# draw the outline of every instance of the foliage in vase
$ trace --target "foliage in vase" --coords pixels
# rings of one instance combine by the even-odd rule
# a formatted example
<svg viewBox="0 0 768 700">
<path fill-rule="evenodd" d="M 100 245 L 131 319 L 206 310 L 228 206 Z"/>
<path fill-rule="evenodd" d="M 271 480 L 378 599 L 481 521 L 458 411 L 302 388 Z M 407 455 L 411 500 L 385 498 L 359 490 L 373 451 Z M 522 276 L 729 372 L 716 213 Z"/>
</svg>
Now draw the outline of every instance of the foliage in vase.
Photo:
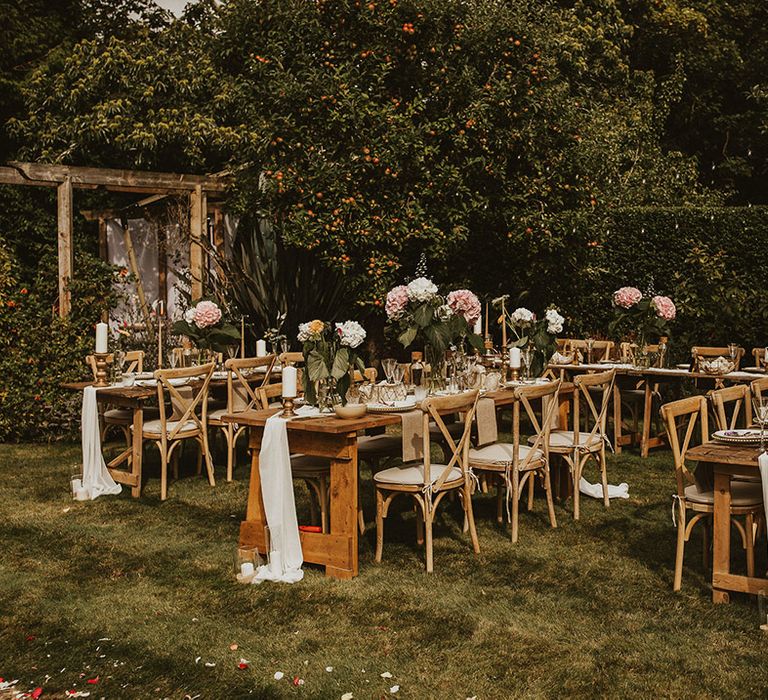
<svg viewBox="0 0 768 700">
<path fill-rule="evenodd" d="M 366 332 L 358 322 L 350 320 L 333 324 L 317 319 L 299 325 L 298 340 L 302 343 L 305 363 L 304 382 L 305 399 L 312 405 L 317 401 L 316 388 L 319 382 L 328 381 L 333 384 L 341 399 L 342 404 L 346 404 L 346 395 L 350 385 L 350 369 L 365 370 L 365 365 L 357 350 L 365 340 Z"/>
<path fill-rule="evenodd" d="M 184 311 L 184 318 L 174 323 L 173 328 L 174 333 L 188 337 L 197 348 L 219 352 L 225 352 L 227 347 L 239 343 L 241 337 L 239 329 L 224 317 L 220 307 L 214 301 L 203 299 Z"/>
</svg>

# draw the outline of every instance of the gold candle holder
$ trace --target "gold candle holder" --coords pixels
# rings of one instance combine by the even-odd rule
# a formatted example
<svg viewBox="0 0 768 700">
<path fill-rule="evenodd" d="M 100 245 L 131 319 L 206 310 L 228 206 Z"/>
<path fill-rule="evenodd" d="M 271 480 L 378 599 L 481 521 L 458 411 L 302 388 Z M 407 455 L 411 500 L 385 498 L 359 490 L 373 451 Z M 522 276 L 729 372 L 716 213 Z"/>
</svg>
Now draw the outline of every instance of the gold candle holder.
<svg viewBox="0 0 768 700">
<path fill-rule="evenodd" d="M 96 380 L 93 386 L 102 387 L 110 386 L 107 380 L 107 364 L 108 353 L 94 353 L 94 358 L 96 366 Z"/>
<path fill-rule="evenodd" d="M 511 371 L 511 381 L 515 382 L 519 380 L 520 369 L 512 366 Z"/>
<path fill-rule="evenodd" d="M 294 410 L 294 397 L 282 397 L 282 408 L 281 417 L 285 418 L 289 418 L 294 417 L 297 415 Z"/>
<path fill-rule="evenodd" d="M 502 361 L 501 369 L 502 383 L 507 383 L 509 376 L 509 365 L 508 360 L 505 355 Z"/>
</svg>

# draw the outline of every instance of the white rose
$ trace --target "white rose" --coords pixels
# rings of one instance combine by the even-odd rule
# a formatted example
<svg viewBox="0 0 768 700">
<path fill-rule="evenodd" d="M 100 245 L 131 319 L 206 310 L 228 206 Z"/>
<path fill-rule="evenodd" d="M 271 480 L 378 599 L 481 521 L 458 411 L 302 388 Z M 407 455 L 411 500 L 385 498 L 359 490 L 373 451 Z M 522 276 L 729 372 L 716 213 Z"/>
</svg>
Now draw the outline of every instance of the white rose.
<svg viewBox="0 0 768 700">
<path fill-rule="evenodd" d="M 299 324 L 298 331 L 297 339 L 301 342 L 305 342 L 309 339 L 310 335 L 309 328 L 309 322 Z"/>
<path fill-rule="evenodd" d="M 438 290 L 436 285 L 431 280 L 422 277 L 411 281 L 407 286 L 407 290 L 408 296 L 411 301 L 423 302 L 431 300 L 436 295 Z"/>
<path fill-rule="evenodd" d="M 358 322 L 354 321 L 345 321 L 347 322 L 335 324 L 337 332 L 340 338 L 341 345 L 352 348 L 356 348 L 363 342 L 366 337 L 366 332 Z"/>
<path fill-rule="evenodd" d="M 184 315 L 184 319 L 187 323 L 192 324 L 194 320 L 195 308 L 196 307 L 190 307 L 185 311 Z"/>
<path fill-rule="evenodd" d="M 510 317 L 512 324 L 517 326 L 522 325 L 527 325 L 531 323 L 535 320 L 535 315 L 529 310 L 523 307 L 519 307 L 512 313 Z"/>
</svg>

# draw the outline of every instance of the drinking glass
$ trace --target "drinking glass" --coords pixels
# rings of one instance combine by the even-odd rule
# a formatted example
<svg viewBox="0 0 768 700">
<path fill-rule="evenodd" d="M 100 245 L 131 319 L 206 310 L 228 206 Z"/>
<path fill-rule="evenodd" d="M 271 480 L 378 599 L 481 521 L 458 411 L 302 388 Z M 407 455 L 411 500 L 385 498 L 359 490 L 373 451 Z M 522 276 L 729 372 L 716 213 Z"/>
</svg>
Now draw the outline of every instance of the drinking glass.
<svg viewBox="0 0 768 700">
<path fill-rule="evenodd" d="M 728 346 L 729 355 L 731 360 L 735 362 L 737 357 L 738 345 L 734 343 L 729 343 Z"/>
<path fill-rule="evenodd" d="M 384 371 L 387 383 L 391 384 L 394 383 L 393 373 L 398 364 L 396 359 L 392 358 L 386 358 L 382 360 L 382 367 Z"/>
<path fill-rule="evenodd" d="M 531 348 L 526 346 L 521 353 L 521 357 L 523 365 L 524 371 L 524 379 L 530 379 L 530 374 L 533 357 L 533 353 Z"/>
<path fill-rule="evenodd" d="M 238 357 L 240 350 L 240 345 L 228 345 L 226 349 L 227 355 L 229 359 L 235 359 Z"/>
<path fill-rule="evenodd" d="M 178 363 L 179 357 L 179 353 L 177 353 L 175 347 L 170 347 L 168 353 L 167 358 L 170 369 L 175 369 Z"/>
<path fill-rule="evenodd" d="M 763 366 L 768 368 L 768 346 L 764 348 L 763 361 Z"/>
<path fill-rule="evenodd" d="M 113 362 L 119 374 L 122 375 L 126 359 L 126 353 L 123 349 L 119 349 L 114 352 L 113 358 Z"/>
<path fill-rule="evenodd" d="M 592 364 L 592 356 L 594 344 L 594 339 L 590 337 L 586 338 L 587 356 L 587 364 Z"/>
<path fill-rule="evenodd" d="M 756 421 L 760 426 L 760 450 L 762 454 L 765 450 L 764 437 L 765 430 L 765 426 L 768 425 L 768 400 L 762 397 L 753 397 L 752 401 Z"/>
</svg>

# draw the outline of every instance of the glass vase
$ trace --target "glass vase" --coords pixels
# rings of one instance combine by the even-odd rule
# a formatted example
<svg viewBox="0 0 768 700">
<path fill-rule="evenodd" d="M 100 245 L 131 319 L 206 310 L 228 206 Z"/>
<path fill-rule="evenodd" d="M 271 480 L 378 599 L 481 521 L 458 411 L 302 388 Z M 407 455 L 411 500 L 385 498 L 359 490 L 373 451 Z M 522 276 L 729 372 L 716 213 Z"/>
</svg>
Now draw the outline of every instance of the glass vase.
<svg viewBox="0 0 768 700">
<path fill-rule="evenodd" d="M 429 366 L 429 372 L 427 385 L 430 393 L 444 390 L 446 385 L 446 360 L 445 353 L 440 351 L 429 344 L 425 346 L 425 358 Z"/>
<path fill-rule="evenodd" d="M 336 388 L 336 380 L 331 377 L 317 381 L 316 392 L 317 406 L 321 413 L 333 413 L 335 406 L 342 402 Z"/>
</svg>

